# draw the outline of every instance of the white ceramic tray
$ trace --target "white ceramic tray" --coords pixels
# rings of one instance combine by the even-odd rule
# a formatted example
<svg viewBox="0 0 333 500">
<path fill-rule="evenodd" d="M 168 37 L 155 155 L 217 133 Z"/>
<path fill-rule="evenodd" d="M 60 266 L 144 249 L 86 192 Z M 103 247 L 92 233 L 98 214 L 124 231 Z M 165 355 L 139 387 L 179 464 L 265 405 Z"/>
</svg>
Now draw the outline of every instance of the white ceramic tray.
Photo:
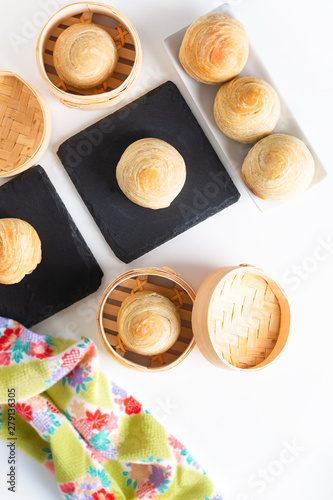
<svg viewBox="0 0 333 500">
<path fill-rule="evenodd" d="M 235 141 L 225 136 L 216 125 L 213 113 L 213 106 L 215 97 L 219 86 L 203 84 L 189 77 L 180 64 L 178 56 L 180 46 L 187 28 L 187 26 L 165 39 L 165 44 L 169 55 L 173 63 L 191 96 L 206 121 L 218 144 L 220 151 L 217 151 L 226 168 L 232 176 L 229 166 L 233 167 L 254 202 L 262 212 L 277 208 L 287 202 L 271 202 L 260 199 L 247 187 L 241 177 L 241 169 L 244 158 L 252 145 L 242 144 Z M 248 60 L 240 76 L 255 76 L 263 79 L 272 85 L 278 93 L 281 104 L 281 114 L 277 126 L 272 133 L 283 133 L 296 136 L 302 140 L 307 145 L 313 156 L 315 161 L 315 172 L 314 177 L 309 189 L 316 185 L 326 177 L 327 173 L 321 162 L 282 97 L 250 43 L 250 48 Z M 235 18 L 234 10 L 226 2 L 213 11 L 225 13 Z"/>
</svg>

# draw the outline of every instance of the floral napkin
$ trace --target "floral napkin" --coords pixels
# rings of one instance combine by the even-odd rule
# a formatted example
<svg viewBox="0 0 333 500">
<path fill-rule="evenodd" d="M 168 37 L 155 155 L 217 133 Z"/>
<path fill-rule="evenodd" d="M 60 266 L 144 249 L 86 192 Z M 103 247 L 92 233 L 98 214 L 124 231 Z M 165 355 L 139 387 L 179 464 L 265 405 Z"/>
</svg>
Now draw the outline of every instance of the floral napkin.
<svg viewBox="0 0 333 500">
<path fill-rule="evenodd" d="M 77 341 L 36 334 L 11 319 L 0 318 L 0 436 L 7 440 L 15 433 L 16 445 L 32 456 L 54 474 L 65 500 L 129 500 L 133 499 L 178 500 L 222 500 L 207 475 L 185 447 L 164 428 L 136 399 L 114 383 L 110 387 L 99 367 L 98 351 L 94 343 L 88 337 Z M 15 419 L 13 428 L 13 414 Z"/>
</svg>

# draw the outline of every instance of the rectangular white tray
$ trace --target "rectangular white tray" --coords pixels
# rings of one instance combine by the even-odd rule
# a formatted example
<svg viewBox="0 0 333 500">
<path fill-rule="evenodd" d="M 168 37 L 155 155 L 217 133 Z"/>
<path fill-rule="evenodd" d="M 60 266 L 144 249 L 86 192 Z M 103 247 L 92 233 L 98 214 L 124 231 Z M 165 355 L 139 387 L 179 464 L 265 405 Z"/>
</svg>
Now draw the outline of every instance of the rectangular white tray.
<svg viewBox="0 0 333 500">
<path fill-rule="evenodd" d="M 188 76 L 181 66 L 178 56 L 180 46 L 188 26 L 184 28 L 166 38 L 165 43 L 167 51 L 175 67 L 186 87 L 188 91 L 208 125 L 217 142 L 219 149 L 218 153 L 228 172 L 232 175 L 230 166 L 233 167 L 248 193 L 259 209 L 263 212 L 279 207 L 287 202 L 284 201 L 278 202 L 271 202 L 260 199 L 246 186 L 241 177 L 241 169 L 244 158 L 252 146 L 250 145 L 239 143 L 225 136 L 216 125 L 213 113 L 213 106 L 215 97 L 219 86 L 203 84 Z M 314 177 L 309 189 L 316 185 L 326 177 L 327 173 L 321 162 L 312 147 L 263 65 L 250 43 L 250 48 L 248 60 L 240 76 L 255 76 L 263 79 L 272 85 L 279 95 L 281 106 L 281 114 L 277 126 L 272 133 L 282 133 L 296 136 L 302 140 L 307 146 L 313 155 L 315 162 L 315 172 Z M 221 12 L 236 18 L 234 11 L 226 2 L 213 11 Z"/>
</svg>

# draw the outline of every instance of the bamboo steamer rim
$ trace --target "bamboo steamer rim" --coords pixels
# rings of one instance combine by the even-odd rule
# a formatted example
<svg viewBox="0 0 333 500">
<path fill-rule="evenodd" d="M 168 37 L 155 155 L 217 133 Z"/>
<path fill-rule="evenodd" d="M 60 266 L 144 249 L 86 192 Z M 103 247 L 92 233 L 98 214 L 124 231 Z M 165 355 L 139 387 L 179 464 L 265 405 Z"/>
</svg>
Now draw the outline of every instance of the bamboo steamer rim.
<svg viewBox="0 0 333 500">
<path fill-rule="evenodd" d="M 81 105 L 85 107 L 104 104 L 108 103 L 115 104 L 125 96 L 125 92 L 133 86 L 139 75 L 142 64 L 142 51 L 140 41 L 136 30 L 128 18 L 121 12 L 117 9 L 109 5 L 98 2 L 76 2 L 63 7 L 50 17 L 42 29 L 37 40 L 36 51 L 36 58 L 38 69 L 44 81 L 49 88 L 60 100 L 64 104 L 68 107 L 77 109 Z M 104 15 L 123 23 L 128 30 L 132 38 L 135 49 L 135 59 L 130 73 L 120 86 L 114 89 L 99 94 L 83 95 L 77 95 L 66 91 L 53 84 L 49 77 L 45 68 L 43 55 L 44 51 L 44 47 L 56 26 L 66 19 L 65 13 L 72 16 L 85 12 L 90 12 L 94 14 Z"/>
<path fill-rule="evenodd" d="M 221 368 L 223 364 L 234 371 L 249 372 L 259 371 L 272 363 L 282 352 L 287 342 L 290 329 L 290 306 L 285 292 L 279 284 L 268 274 L 260 268 L 247 264 L 241 264 L 237 266 L 222 267 L 216 270 L 208 276 L 200 287 L 197 296 L 198 297 L 201 287 L 206 285 L 211 293 L 211 297 L 204 322 L 206 331 L 210 342 L 210 346 L 213 348 L 215 355 L 219 358 L 220 366 L 206 355 L 203 351 L 194 325 L 193 329 L 195 338 L 199 348 L 208 361 Z M 263 278 L 269 284 L 279 303 L 281 312 L 281 319 L 284 315 L 285 325 L 282 333 L 280 323 L 280 331 L 275 345 L 271 353 L 266 357 L 264 361 L 252 367 L 246 368 L 238 367 L 228 362 L 216 348 L 213 333 L 209 326 L 211 303 L 212 298 L 215 291 L 220 282 L 233 274 L 243 271 L 252 273 Z M 214 283 L 214 287 L 209 287 L 209 279 Z M 195 307 L 199 304 L 196 302 Z"/>
<path fill-rule="evenodd" d="M 183 288 L 194 304 L 195 297 L 195 293 L 191 287 L 177 274 L 171 270 L 155 267 L 153 268 L 139 268 L 125 272 L 116 278 L 107 288 L 104 292 L 99 302 L 96 315 L 96 321 L 99 335 L 107 352 L 118 362 L 122 365 L 141 372 L 161 372 L 166 371 L 176 366 L 184 360 L 188 356 L 195 346 L 195 340 L 194 336 L 186 349 L 176 360 L 169 364 L 151 368 L 140 365 L 119 355 L 115 349 L 109 343 L 103 327 L 103 315 L 104 307 L 108 298 L 112 291 L 124 281 L 128 279 L 146 275 L 150 275 L 157 276 L 168 279 Z"/>
<path fill-rule="evenodd" d="M 50 142 L 52 125 L 51 114 L 47 102 L 37 89 L 30 84 L 19 75 L 11 71 L 0 71 L 0 76 L 6 76 L 18 79 L 20 81 L 30 90 L 38 102 L 43 116 L 43 134 L 37 147 L 26 162 L 21 165 L 10 170 L 4 173 L 0 173 L 0 178 L 5 178 L 14 176 L 32 167 L 42 156 L 45 152 Z"/>
</svg>

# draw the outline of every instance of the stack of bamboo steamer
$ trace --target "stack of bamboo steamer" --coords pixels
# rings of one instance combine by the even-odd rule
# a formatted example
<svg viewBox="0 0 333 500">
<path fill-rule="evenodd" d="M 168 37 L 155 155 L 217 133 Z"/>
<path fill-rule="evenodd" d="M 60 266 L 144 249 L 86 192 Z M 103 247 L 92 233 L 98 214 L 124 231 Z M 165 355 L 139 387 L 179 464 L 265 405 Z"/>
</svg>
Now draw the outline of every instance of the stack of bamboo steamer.
<svg viewBox="0 0 333 500">
<path fill-rule="evenodd" d="M 139 37 L 132 23 L 119 11 L 113 7 L 95 2 L 78 2 L 64 7 L 52 16 L 41 31 L 37 44 L 36 53 L 37 65 L 42 78 L 50 90 L 57 96 L 61 103 L 70 108 L 89 110 L 94 109 L 102 109 L 114 106 L 126 97 L 135 84 L 139 75 L 142 63 L 142 52 Z M 73 24 L 81 22 L 92 22 L 107 31 L 115 41 L 118 49 L 119 59 L 114 72 L 106 81 L 104 87 L 80 90 L 68 86 L 64 87 L 55 69 L 53 61 L 53 51 L 57 39 L 64 30 Z"/>
</svg>

